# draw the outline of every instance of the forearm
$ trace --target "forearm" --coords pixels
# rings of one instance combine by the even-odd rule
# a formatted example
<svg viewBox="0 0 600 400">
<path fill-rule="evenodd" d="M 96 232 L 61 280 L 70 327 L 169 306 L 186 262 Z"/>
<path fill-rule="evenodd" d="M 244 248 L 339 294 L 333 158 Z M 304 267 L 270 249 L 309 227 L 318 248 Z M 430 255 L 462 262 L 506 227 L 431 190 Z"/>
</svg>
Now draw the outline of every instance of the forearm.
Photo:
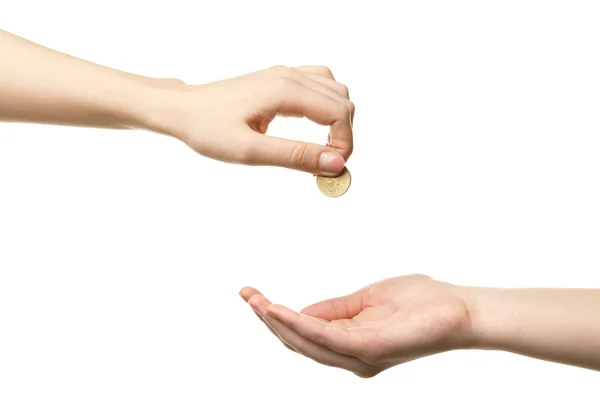
<svg viewBox="0 0 600 400">
<path fill-rule="evenodd" d="M 593 369 L 600 370 L 600 290 L 588 289 L 498 289 L 478 288 L 470 290 L 473 327 L 477 344 L 481 348 L 507 351 L 535 358 Z"/>
<path fill-rule="evenodd" d="M 258 71 L 242 76 L 202 85 L 187 85 L 178 79 L 159 79 L 142 77 L 89 62 L 55 51 L 0 30 L 0 121 L 121 129 L 143 129 L 169 135 L 183 142 L 201 155 L 226 162 L 247 165 L 278 166 L 299 170 L 322 176 L 339 176 L 353 149 L 352 126 L 355 105 L 349 100 L 347 88 L 335 80 L 328 67 L 302 66 L 294 68 L 279 66 Z M 308 118 L 317 124 L 330 126 L 329 146 L 274 137 L 265 134 L 272 120 L 279 115 Z"/>
<path fill-rule="evenodd" d="M 155 88 L 164 83 L 160 81 L 123 72 L 86 61 L 52 50 L 6 32 L 0 30 L 0 121 L 37 123 L 120 129 L 130 129 L 145 128 L 152 112 Z"/>
</svg>

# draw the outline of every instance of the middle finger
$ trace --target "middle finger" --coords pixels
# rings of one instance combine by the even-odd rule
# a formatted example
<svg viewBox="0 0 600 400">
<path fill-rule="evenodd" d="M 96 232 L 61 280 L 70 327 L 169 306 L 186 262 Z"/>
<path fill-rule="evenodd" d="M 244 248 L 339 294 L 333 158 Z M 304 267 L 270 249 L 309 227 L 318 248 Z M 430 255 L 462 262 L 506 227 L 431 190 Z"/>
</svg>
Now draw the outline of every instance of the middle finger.
<svg viewBox="0 0 600 400">
<path fill-rule="evenodd" d="M 261 295 L 255 295 L 250 298 L 249 303 L 277 333 L 281 340 L 289 345 L 299 353 L 321 364 L 348 370 L 362 376 L 367 376 L 371 374 L 374 367 L 354 357 L 337 353 L 331 350 L 321 346 L 303 337 L 279 321 L 266 315 L 266 309 L 270 302 Z"/>
</svg>

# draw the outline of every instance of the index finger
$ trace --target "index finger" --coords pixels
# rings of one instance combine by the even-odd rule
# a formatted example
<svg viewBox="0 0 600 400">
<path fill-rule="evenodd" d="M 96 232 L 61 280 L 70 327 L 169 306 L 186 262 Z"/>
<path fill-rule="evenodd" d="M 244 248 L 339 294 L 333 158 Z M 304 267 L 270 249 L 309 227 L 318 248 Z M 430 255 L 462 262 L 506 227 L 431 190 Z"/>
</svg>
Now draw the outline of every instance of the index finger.
<svg viewBox="0 0 600 400">
<path fill-rule="evenodd" d="M 351 117 L 354 111 L 354 105 L 350 102 L 342 103 L 320 92 L 311 89 L 291 79 L 284 78 L 270 106 L 279 114 L 286 116 L 303 116 L 318 124 L 330 127 L 330 136 L 329 145 L 341 155 L 347 161 L 353 150 L 353 137 Z"/>
<path fill-rule="evenodd" d="M 338 353 L 356 357 L 362 360 L 371 358 L 368 353 L 374 353 L 376 349 L 370 349 L 366 346 L 373 343 L 373 339 L 377 336 L 377 332 L 370 328 L 348 328 L 340 325 L 323 322 L 312 317 L 295 312 L 288 308 L 280 305 L 271 304 L 267 309 L 266 315 L 278 320 L 305 338 L 317 344 L 330 349 Z"/>
</svg>

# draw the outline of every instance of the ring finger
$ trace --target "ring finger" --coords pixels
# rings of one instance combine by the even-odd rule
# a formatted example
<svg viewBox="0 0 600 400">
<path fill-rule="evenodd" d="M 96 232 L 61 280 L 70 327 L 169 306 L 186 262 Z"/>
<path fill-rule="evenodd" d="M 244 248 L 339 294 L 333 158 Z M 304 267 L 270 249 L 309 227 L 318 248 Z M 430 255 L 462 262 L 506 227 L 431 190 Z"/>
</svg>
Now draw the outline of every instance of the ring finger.
<svg viewBox="0 0 600 400">
<path fill-rule="evenodd" d="M 271 304 L 263 295 L 255 295 L 250 298 L 249 303 L 276 332 L 281 340 L 293 348 L 297 352 L 323 365 L 345 369 L 361 376 L 367 376 L 371 374 L 374 367 L 354 357 L 340 354 L 319 345 L 301 336 L 276 319 L 270 317 L 265 314 L 266 307 Z"/>
</svg>

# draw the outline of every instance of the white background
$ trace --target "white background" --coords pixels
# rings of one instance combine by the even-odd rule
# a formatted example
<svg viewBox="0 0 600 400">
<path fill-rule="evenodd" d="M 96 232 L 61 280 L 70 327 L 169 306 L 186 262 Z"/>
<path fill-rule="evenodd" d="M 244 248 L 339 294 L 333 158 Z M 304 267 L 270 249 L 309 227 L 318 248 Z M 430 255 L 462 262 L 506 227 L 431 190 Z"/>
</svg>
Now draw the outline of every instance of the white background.
<svg viewBox="0 0 600 400">
<path fill-rule="evenodd" d="M 342 370 L 328 368 L 289 352 L 267 331 L 237 294 L 244 285 L 254 285 L 275 301 L 297 309 L 320 299 L 345 294 L 380 278 L 417 272 L 457 284 L 503 286 L 600 287 L 600 51 L 600 11 L 595 1 L 473 1 L 355 2 L 101 1 L 1 1 L 0 28 L 60 51 L 126 71 L 160 77 L 179 77 L 190 83 L 205 83 L 277 65 L 327 64 L 338 80 L 348 85 L 356 106 L 355 151 L 348 164 L 354 179 L 349 193 L 334 200 L 321 195 L 311 175 L 284 169 L 234 166 L 203 158 L 175 139 L 146 132 L 130 132 L 0 124 L 0 399 L 303 399 L 312 398 L 427 399 L 457 395 L 464 399 L 545 398 L 597 399 L 600 392 L 598 373 L 496 352 L 453 352 L 408 363 L 366 381 Z M 276 121 L 268 133 L 325 143 L 327 131 L 304 120 Z"/>
</svg>

